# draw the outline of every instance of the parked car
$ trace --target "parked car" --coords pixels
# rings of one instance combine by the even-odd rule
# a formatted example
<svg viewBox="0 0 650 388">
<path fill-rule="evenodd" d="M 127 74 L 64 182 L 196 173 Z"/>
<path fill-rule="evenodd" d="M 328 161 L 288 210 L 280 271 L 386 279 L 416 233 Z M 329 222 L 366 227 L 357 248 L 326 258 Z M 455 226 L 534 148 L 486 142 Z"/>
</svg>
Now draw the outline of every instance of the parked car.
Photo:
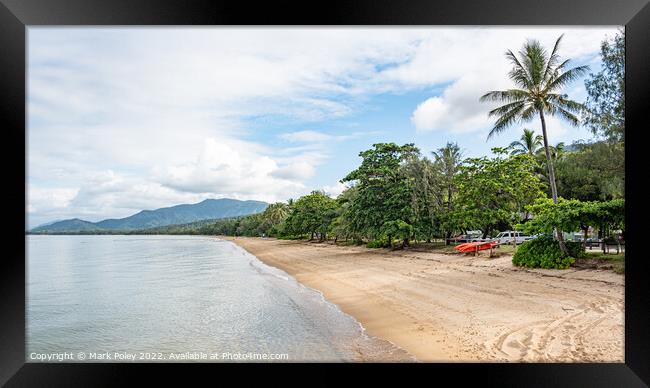
<svg viewBox="0 0 650 388">
<path fill-rule="evenodd" d="M 525 241 L 531 240 L 535 237 L 527 235 L 522 232 L 514 231 L 506 231 L 498 233 L 494 239 L 498 241 L 503 244 L 510 243 L 514 240 L 517 245 Z"/>
<path fill-rule="evenodd" d="M 449 244 L 462 243 L 473 241 L 475 241 L 481 238 L 483 234 L 481 230 L 469 230 L 471 231 L 466 231 L 466 233 L 455 236 L 449 239 L 447 239 L 447 243 Z"/>
<path fill-rule="evenodd" d="M 583 232 L 575 232 L 571 234 L 571 240 L 569 241 L 582 242 L 584 238 L 584 236 Z"/>
</svg>

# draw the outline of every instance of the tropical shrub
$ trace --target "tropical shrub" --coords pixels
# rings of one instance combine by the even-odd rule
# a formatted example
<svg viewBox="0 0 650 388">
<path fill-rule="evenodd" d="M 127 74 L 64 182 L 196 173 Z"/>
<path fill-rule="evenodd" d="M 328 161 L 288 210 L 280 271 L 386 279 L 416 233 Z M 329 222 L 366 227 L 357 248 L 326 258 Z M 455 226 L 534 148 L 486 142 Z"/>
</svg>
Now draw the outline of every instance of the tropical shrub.
<svg viewBox="0 0 650 388">
<path fill-rule="evenodd" d="M 368 249 L 369 248 L 380 248 L 387 247 L 389 244 L 388 240 L 386 236 L 383 236 L 383 237 L 369 241 L 367 244 Z"/>
<path fill-rule="evenodd" d="M 570 253 L 570 256 L 565 255 L 560 248 L 558 241 L 556 241 L 549 235 L 543 235 L 532 240 L 522 243 L 514 255 L 512 261 L 514 265 L 532 268 L 561 269 L 567 269 L 575 262 L 575 258 L 583 255 L 583 248 L 580 243 L 570 242 L 565 243 Z"/>
</svg>

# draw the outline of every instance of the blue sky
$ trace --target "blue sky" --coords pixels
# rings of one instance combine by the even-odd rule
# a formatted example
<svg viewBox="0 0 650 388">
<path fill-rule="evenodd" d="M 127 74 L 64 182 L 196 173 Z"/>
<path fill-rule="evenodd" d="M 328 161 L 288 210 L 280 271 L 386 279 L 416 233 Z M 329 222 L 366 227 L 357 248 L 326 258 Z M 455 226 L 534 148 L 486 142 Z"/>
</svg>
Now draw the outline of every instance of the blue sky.
<svg viewBox="0 0 650 388">
<path fill-rule="evenodd" d="M 510 87 L 505 49 L 518 50 L 528 38 L 537 39 L 549 49 L 560 34 L 565 34 L 559 53 L 575 66 L 588 63 L 593 73 L 600 69 L 599 49 L 601 41 L 616 34 L 616 27 L 486 28 L 96 28 L 28 28 L 28 146 L 27 211 L 29 228 L 53 220 L 77 217 L 93 221 L 111 217 L 124 217 L 141 210 L 222 197 L 278 201 L 297 197 L 318 188 L 335 195 L 344 188 L 338 181 L 359 164 L 358 153 L 377 142 L 415 143 L 426 156 L 449 141 L 458 143 L 466 156 L 487 155 L 494 146 L 505 146 L 520 136 L 523 126 L 540 132 L 537 121 L 516 126 L 486 142 L 491 122 L 486 115 L 490 107 L 477 101 L 486 91 Z M 590 133 L 552 118 L 548 120 L 550 143 L 591 138 Z M 585 100 L 584 80 L 577 81 L 564 91 L 577 101 Z"/>
</svg>

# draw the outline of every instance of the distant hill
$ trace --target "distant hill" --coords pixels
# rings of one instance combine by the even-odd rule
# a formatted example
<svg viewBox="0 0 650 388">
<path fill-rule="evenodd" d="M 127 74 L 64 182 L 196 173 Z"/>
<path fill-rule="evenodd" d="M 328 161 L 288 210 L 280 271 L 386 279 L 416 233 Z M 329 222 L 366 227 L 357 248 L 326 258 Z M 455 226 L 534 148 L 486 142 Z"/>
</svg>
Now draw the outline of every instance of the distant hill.
<svg viewBox="0 0 650 388">
<path fill-rule="evenodd" d="M 62 219 L 58 219 L 56 220 L 50 221 L 46 223 L 41 224 L 34 227 L 33 228 L 33 229 L 48 226 L 58 222 L 62 221 Z"/>
<path fill-rule="evenodd" d="M 243 201 L 231 199 L 208 199 L 199 203 L 193 204 L 184 204 L 153 210 L 144 210 L 128 217 L 119 219 L 108 219 L 97 222 L 84 221 L 76 218 L 39 226 L 31 230 L 30 233 L 45 234 L 99 232 L 113 232 L 141 230 L 171 225 L 182 224 L 205 220 L 237 217 L 262 212 L 269 204 L 259 201 Z"/>
<path fill-rule="evenodd" d="M 67 232 L 76 233 L 94 231 L 99 229 L 94 223 L 76 218 L 73 219 L 65 220 L 39 226 L 31 230 L 31 232 L 40 233 L 63 233 Z"/>
<path fill-rule="evenodd" d="M 238 220 L 236 219 L 247 216 L 239 216 L 237 217 L 232 217 L 216 219 L 211 219 L 196 221 L 190 223 L 169 225 L 150 228 L 134 231 L 134 234 L 140 234 L 144 235 L 153 234 L 176 235 L 181 235 L 204 234 L 204 228 L 208 227 L 220 221 L 229 220 Z"/>
</svg>

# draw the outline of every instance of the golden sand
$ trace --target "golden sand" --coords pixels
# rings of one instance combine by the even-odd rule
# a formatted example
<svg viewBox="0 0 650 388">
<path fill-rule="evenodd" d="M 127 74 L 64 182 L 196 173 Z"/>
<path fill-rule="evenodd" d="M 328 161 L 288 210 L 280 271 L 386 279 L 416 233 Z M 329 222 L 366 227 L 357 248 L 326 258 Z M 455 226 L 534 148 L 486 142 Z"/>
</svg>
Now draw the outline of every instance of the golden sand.
<svg viewBox="0 0 650 388">
<path fill-rule="evenodd" d="M 407 250 L 402 251 L 336 246 L 332 244 L 243 237 L 231 238 L 221 237 L 236 243 L 267 264 L 284 270 L 305 285 L 321 291 L 327 299 L 358 320 L 370 334 L 391 341 L 423 361 L 601 362 L 624 362 L 624 276 L 610 271 L 584 269 L 554 270 L 535 270 L 513 267 L 510 255 L 492 258 Z"/>
</svg>

